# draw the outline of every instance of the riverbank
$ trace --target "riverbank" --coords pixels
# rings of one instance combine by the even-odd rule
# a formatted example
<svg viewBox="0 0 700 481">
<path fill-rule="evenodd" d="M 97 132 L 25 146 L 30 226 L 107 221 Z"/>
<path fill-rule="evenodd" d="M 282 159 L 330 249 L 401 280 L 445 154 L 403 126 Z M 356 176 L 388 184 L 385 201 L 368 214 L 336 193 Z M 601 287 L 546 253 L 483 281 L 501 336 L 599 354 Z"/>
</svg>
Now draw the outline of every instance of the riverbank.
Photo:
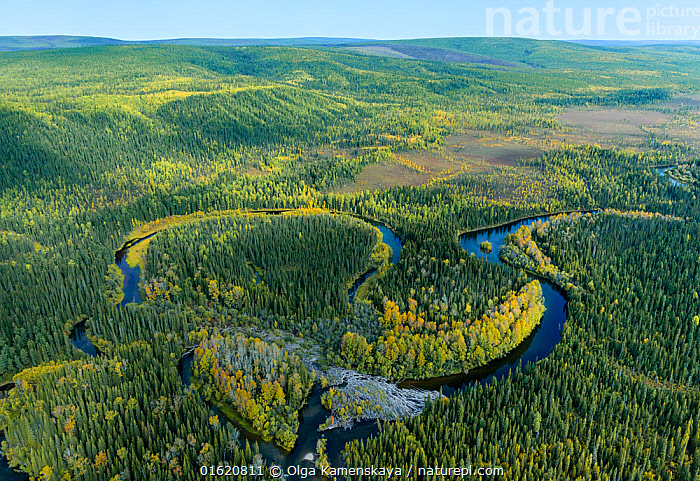
<svg viewBox="0 0 700 481">
<path fill-rule="evenodd" d="M 500 223 L 474 229 L 458 231 L 456 235 L 458 242 L 460 237 L 472 234 L 476 234 L 482 231 L 506 227 L 512 224 L 534 220 L 544 217 L 547 217 L 565 214 L 566 215 L 576 213 L 583 213 L 581 214 L 597 212 L 605 210 L 601 207 L 596 206 L 595 208 L 589 209 L 568 210 L 555 212 L 551 213 L 537 214 L 530 215 Z M 492 246 L 492 251 L 497 249 Z"/>
<path fill-rule="evenodd" d="M 348 215 L 365 221 L 374 225 L 382 223 L 374 219 L 351 213 L 312 207 L 313 208 L 278 208 L 246 210 L 242 209 L 205 212 L 196 212 L 191 214 L 171 216 L 157 219 L 141 225 L 130 232 L 122 245 L 116 252 L 117 258 L 124 257 L 131 268 L 139 267 L 143 269 L 145 265 L 145 256 L 151 238 L 159 232 L 172 227 L 180 226 L 196 222 L 200 222 L 216 218 L 240 215 L 282 215 L 286 214 L 315 215 L 325 214 L 334 215 Z"/>
</svg>

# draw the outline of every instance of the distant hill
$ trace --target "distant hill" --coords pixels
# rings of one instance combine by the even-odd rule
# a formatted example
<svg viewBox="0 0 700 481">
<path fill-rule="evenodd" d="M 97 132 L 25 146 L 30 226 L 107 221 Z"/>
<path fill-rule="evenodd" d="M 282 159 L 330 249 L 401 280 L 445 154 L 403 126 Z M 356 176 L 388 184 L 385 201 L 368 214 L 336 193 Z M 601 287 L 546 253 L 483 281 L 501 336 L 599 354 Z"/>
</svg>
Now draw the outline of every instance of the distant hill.
<svg viewBox="0 0 700 481">
<path fill-rule="evenodd" d="M 116 39 L 101 37 L 67 36 L 59 35 L 54 36 L 0 36 L 0 51 L 10 51 L 33 50 L 64 48 L 73 48 L 91 46 L 118 45 L 128 44 L 128 42 Z"/>
<path fill-rule="evenodd" d="M 444 37 L 370 42 L 354 45 L 340 45 L 335 48 L 376 56 L 455 63 L 464 63 L 481 64 L 499 67 L 542 68 L 559 67 L 567 63 L 574 63 L 591 53 L 597 54 L 598 48 L 579 44 L 550 40 L 537 40 L 524 38 L 490 37 Z"/>
<path fill-rule="evenodd" d="M 650 43 L 636 46 L 618 43 L 589 45 L 579 42 L 503 37 L 448 37 L 444 38 L 398 40 L 375 43 L 392 51 L 412 53 L 403 49 L 409 45 L 414 53 L 423 51 L 426 55 L 416 55 L 422 60 L 438 60 L 440 56 L 447 59 L 447 52 L 463 55 L 466 60 L 446 60 L 496 65 L 551 69 L 579 69 L 585 65 L 588 71 L 606 71 L 614 61 L 619 68 L 642 70 L 647 69 L 651 54 L 655 62 L 669 66 L 675 62 L 696 62 L 700 43 Z M 662 52 L 671 50 L 678 55 L 673 59 L 665 57 Z M 469 61 L 469 55 L 474 57 Z"/>
<path fill-rule="evenodd" d="M 147 45 L 165 44 L 204 47 L 273 46 L 286 47 L 304 47 L 354 54 L 400 59 L 481 65 L 492 68 L 580 69 L 583 64 L 590 71 L 606 71 L 613 61 L 618 67 L 633 70 L 646 70 L 650 57 L 659 64 L 669 68 L 688 62 L 696 62 L 700 49 L 700 42 L 608 41 L 583 40 L 575 41 L 542 40 L 500 37 L 496 38 L 478 37 L 431 38 L 384 41 L 351 38 L 311 37 L 271 39 L 241 39 L 191 38 L 133 41 L 101 37 L 59 36 L 11 36 L 0 37 L 0 51 L 19 51 L 72 48 L 94 46 Z M 674 52 L 673 58 L 667 56 L 664 52 Z"/>
<path fill-rule="evenodd" d="M 583 45 L 598 47 L 645 47 L 662 46 L 666 47 L 671 46 L 700 46 L 700 41 L 693 40 L 677 41 L 642 40 L 588 40 L 584 39 L 582 40 L 569 40 L 566 42 Z"/>
<path fill-rule="evenodd" d="M 206 38 L 190 38 L 136 41 L 128 41 L 103 37 L 93 37 L 57 35 L 53 36 L 0 36 L 0 51 L 14 51 L 85 47 L 92 46 L 162 44 L 202 46 L 329 46 L 349 44 L 359 44 L 373 41 L 364 39 L 346 38 L 318 37 L 285 38 L 277 39 L 228 39 Z"/>
<path fill-rule="evenodd" d="M 524 67 L 551 68 L 556 61 L 557 66 L 567 59 L 580 59 L 583 52 L 590 51 L 590 47 L 558 41 L 548 40 L 537 40 L 525 38 L 487 37 L 454 37 L 445 38 L 398 40 L 390 43 L 457 52 L 466 55 L 472 55 L 487 59 L 492 59 L 492 63 L 499 65 L 507 64 Z"/>
<path fill-rule="evenodd" d="M 134 44 L 164 44 L 179 45 L 202 46 L 329 46 L 353 44 L 359 44 L 374 41 L 365 39 L 349 38 L 321 37 L 301 37 L 297 38 L 261 39 L 229 39 L 207 38 L 190 38 L 174 39 L 156 40 L 133 42 L 127 42 Z"/>
</svg>

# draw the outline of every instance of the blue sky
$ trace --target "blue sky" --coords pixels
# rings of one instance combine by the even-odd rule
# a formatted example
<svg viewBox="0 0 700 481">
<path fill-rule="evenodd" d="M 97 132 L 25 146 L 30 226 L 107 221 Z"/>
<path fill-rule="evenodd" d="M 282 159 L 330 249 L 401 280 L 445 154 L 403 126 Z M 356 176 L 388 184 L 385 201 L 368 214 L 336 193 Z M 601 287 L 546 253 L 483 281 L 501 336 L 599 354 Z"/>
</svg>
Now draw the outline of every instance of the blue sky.
<svg viewBox="0 0 700 481">
<path fill-rule="evenodd" d="M 299 1 L 259 0 L 122 0 L 109 2 L 97 0 L 1 0 L 0 5 L 0 35 L 38 35 L 57 34 L 102 36 L 133 40 L 191 37 L 264 38 L 319 36 L 389 39 L 429 37 L 501 35 L 564 39 L 571 38 L 614 39 L 700 40 L 700 9 L 692 10 L 700 5 L 697 1 L 680 0 L 673 2 L 639 0 L 635 1 L 563 0 L 347 0 L 337 1 L 303 0 Z M 487 8 L 498 9 L 488 13 Z"/>
</svg>

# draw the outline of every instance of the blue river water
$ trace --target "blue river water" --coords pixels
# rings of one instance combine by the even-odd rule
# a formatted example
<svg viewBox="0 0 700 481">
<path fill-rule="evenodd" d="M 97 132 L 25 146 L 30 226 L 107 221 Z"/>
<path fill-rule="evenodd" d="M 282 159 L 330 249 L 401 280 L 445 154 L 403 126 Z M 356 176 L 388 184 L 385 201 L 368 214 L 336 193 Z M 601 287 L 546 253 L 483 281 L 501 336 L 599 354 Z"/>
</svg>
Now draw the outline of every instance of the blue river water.
<svg viewBox="0 0 700 481">
<path fill-rule="evenodd" d="M 671 168 L 672 167 L 664 167 L 662 168 L 658 168 L 657 171 L 659 174 L 669 180 L 670 183 L 674 186 L 684 186 L 686 185 L 666 175 L 665 172 Z"/>
<path fill-rule="evenodd" d="M 117 264 L 121 270 L 125 277 L 123 290 L 124 292 L 124 297 L 119 307 L 123 307 L 128 304 L 133 303 L 140 304 L 142 301 L 138 286 L 140 278 L 140 267 L 136 266 L 132 268 L 128 264 L 124 256 Z"/>
<path fill-rule="evenodd" d="M 392 258 L 391 263 L 395 265 L 398 263 L 402 246 L 401 241 L 398 236 L 385 225 L 374 221 L 367 221 L 376 227 L 382 233 L 382 242 L 390 247 L 392 251 Z M 358 288 L 368 279 L 376 273 L 376 268 L 361 275 L 354 283 L 352 287 L 348 290 L 349 303 L 352 304 Z"/>
<path fill-rule="evenodd" d="M 93 357 L 97 355 L 97 349 L 87 336 L 86 331 L 86 321 L 82 321 L 75 326 L 70 335 L 71 342 L 74 347 L 83 352 Z"/>
</svg>

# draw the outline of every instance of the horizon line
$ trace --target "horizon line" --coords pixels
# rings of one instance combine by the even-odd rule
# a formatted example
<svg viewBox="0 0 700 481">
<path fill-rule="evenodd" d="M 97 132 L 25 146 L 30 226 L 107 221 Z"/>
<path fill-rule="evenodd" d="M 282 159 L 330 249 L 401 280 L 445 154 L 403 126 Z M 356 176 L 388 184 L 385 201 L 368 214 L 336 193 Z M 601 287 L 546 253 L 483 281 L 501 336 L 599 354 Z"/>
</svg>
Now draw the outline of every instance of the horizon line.
<svg viewBox="0 0 700 481">
<path fill-rule="evenodd" d="M 85 38 L 103 39 L 134 43 L 141 42 L 175 41 L 182 40 L 308 40 L 353 40 L 367 42 L 400 41 L 442 39 L 515 39 L 542 41 L 580 42 L 584 41 L 605 42 L 626 42 L 630 43 L 641 42 L 670 43 L 700 43 L 700 39 L 680 39 L 636 38 L 568 38 L 546 37 L 532 37 L 512 35 L 472 35 L 456 36 L 452 35 L 440 36 L 388 38 L 374 38 L 318 35 L 307 35 L 287 37 L 267 37 L 263 36 L 253 37 L 223 37 L 193 36 L 129 39 L 98 35 L 86 35 L 58 33 L 54 34 L 34 34 L 12 35 L 0 35 L 0 38 L 41 38 L 52 37 Z"/>
</svg>

